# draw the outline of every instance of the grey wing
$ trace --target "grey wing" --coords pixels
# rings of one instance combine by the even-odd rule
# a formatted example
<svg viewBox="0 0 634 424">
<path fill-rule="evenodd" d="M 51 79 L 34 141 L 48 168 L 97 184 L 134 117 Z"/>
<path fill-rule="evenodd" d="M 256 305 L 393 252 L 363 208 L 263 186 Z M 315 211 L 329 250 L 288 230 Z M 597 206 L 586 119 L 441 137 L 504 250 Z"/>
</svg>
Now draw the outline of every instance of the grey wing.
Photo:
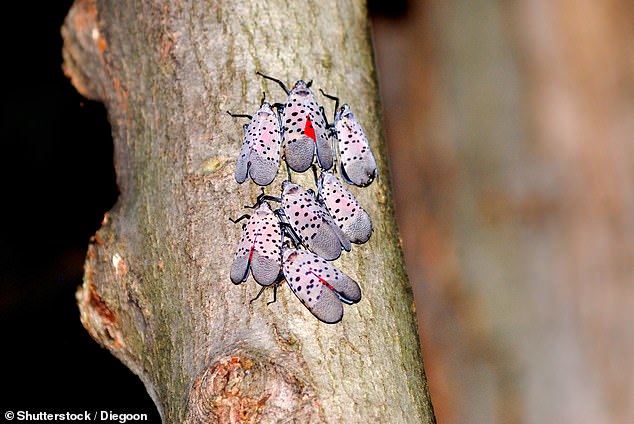
<svg viewBox="0 0 634 424">
<path fill-rule="evenodd" d="M 350 250 L 350 242 L 342 231 L 332 220 L 329 215 L 323 211 L 318 211 L 313 216 L 310 224 L 304 225 L 307 227 L 304 231 L 300 231 L 304 242 L 310 250 L 323 258 L 330 261 L 338 258 L 341 253 L 342 247 L 348 251 Z M 314 227 L 311 225 L 314 223 Z"/>
<path fill-rule="evenodd" d="M 251 242 L 249 232 L 248 233 L 249 228 L 248 223 L 244 229 L 242 235 L 235 252 L 234 258 L 230 272 L 230 279 L 235 284 L 239 284 L 247 280 L 249 269 L 249 262 Z"/>
<path fill-rule="evenodd" d="M 373 229 L 371 218 L 365 210 L 359 209 L 355 215 L 348 221 L 344 224 L 342 230 L 350 240 L 353 243 L 362 244 L 368 241 L 372 233 Z"/>
<path fill-rule="evenodd" d="M 296 172 L 304 172 L 312 165 L 315 153 L 315 141 L 304 133 L 309 115 L 309 105 L 303 100 L 295 98 L 289 98 L 282 115 L 283 131 L 283 144 L 284 156 L 288 166 Z"/>
<path fill-rule="evenodd" d="M 254 252 L 251 262 L 251 268 L 252 274 L 257 283 L 264 286 L 268 286 L 276 282 L 280 273 L 281 265 L 281 259 L 278 257 L 276 258 L 265 256 L 257 252 Z"/>
<path fill-rule="evenodd" d="M 260 154 L 256 153 L 252 155 L 251 165 L 249 169 L 249 174 L 254 182 L 258 185 L 263 186 L 269 185 L 274 179 L 277 173 L 279 166 L 279 160 L 274 162 L 268 160 Z"/>
<path fill-rule="evenodd" d="M 343 306 L 338 295 L 321 282 L 317 277 L 304 266 L 306 255 L 317 256 L 308 252 L 299 252 L 295 255 L 291 255 L 284 264 L 284 275 L 289 285 L 293 292 L 306 308 L 317 318 L 321 321 L 327 323 L 336 323 L 342 320 L 343 314 Z"/>
<path fill-rule="evenodd" d="M 329 263 L 324 261 L 320 266 L 323 270 L 322 271 L 321 277 L 327 281 L 343 302 L 351 304 L 359 302 L 361 299 L 361 290 L 357 282 Z"/>
<path fill-rule="evenodd" d="M 320 195 L 333 220 L 352 243 L 366 243 L 372 234 L 372 223 L 370 217 L 362 207 L 352 193 L 344 187 L 342 183 L 332 173 L 324 172 L 320 178 Z"/>
<path fill-rule="evenodd" d="M 332 218 L 328 215 L 325 219 L 333 230 L 337 236 L 339 240 L 342 247 L 347 251 L 351 251 L 351 244 L 350 239 L 340 227 L 336 224 Z"/>
<path fill-rule="evenodd" d="M 333 155 L 332 144 L 326 128 L 326 124 L 324 118 L 319 117 L 313 121 L 316 139 L 315 139 L 317 158 L 320 166 L 323 170 L 327 170 L 331 168 L 333 164 Z"/>
<path fill-rule="evenodd" d="M 312 165 L 315 149 L 315 143 L 311 138 L 300 134 L 285 135 L 283 150 L 286 163 L 294 172 L 304 172 Z"/>
<path fill-rule="evenodd" d="M 341 174 L 346 182 L 359 186 L 364 187 L 368 185 L 378 176 L 378 172 L 375 160 L 364 132 L 359 123 L 353 118 L 344 118 L 336 124 L 337 128 L 338 151 L 339 149 Z"/>
<path fill-rule="evenodd" d="M 273 116 L 259 123 L 257 130 L 257 137 L 252 141 L 251 165 L 249 169 L 249 173 L 254 182 L 259 185 L 265 186 L 271 183 L 274 179 L 277 173 L 279 166 L 281 136 L 276 116 Z"/>
<path fill-rule="evenodd" d="M 253 277 L 260 285 L 267 286 L 275 283 L 278 279 L 282 267 L 281 260 L 282 233 L 280 224 L 276 217 L 272 214 L 267 217 L 262 219 L 260 227 L 259 236 L 255 243 L 255 249 L 252 257 L 250 266 Z"/>
<path fill-rule="evenodd" d="M 249 141 L 245 134 L 242 145 L 241 150 L 236 163 L 235 176 L 236 181 L 241 184 L 246 180 L 248 173 L 248 165 L 250 158 L 250 150 Z M 245 125 L 245 132 L 247 131 L 247 127 Z"/>
<path fill-rule="evenodd" d="M 340 169 L 342 176 L 347 183 L 356 185 L 360 187 L 365 187 L 371 184 L 378 175 L 378 171 L 376 165 L 373 155 L 370 152 L 369 155 L 355 159 L 351 158 L 347 163 L 342 160 Z"/>
</svg>

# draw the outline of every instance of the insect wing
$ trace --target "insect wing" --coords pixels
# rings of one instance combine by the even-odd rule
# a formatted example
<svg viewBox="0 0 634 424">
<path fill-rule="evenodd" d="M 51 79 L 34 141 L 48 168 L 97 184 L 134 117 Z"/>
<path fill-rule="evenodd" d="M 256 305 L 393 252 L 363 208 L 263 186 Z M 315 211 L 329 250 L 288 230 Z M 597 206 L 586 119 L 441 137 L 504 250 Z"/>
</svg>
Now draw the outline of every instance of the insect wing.
<svg viewBox="0 0 634 424">
<path fill-rule="evenodd" d="M 282 205 L 285 215 L 291 227 L 307 248 L 327 260 L 333 260 L 339 257 L 342 247 L 346 250 L 350 250 L 350 242 L 343 232 L 335 223 L 323 206 L 319 204 L 312 193 L 295 184 L 285 182 L 283 186 Z"/>
<path fill-rule="evenodd" d="M 249 127 L 250 146 L 249 167 L 249 173 L 253 181 L 258 185 L 265 186 L 271 183 L 276 176 L 279 166 L 281 135 L 278 117 L 267 102 L 264 102 L 256 114 L 253 116 L 252 123 Z"/>
<path fill-rule="evenodd" d="M 318 107 L 318 112 L 310 114 L 313 120 L 312 123 L 315 133 L 315 138 L 316 152 L 319 165 L 323 170 L 327 170 L 331 168 L 333 164 L 333 155 L 332 144 L 330 141 L 330 133 L 327 128 L 325 119 L 323 115 L 322 109 Z M 314 104 L 318 104 L 312 95 Z"/>
<path fill-rule="evenodd" d="M 365 133 L 347 104 L 344 104 L 337 113 L 335 120 L 335 125 L 338 143 L 338 148 L 341 160 L 341 174 L 348 183 L 363 187 L 368 186 L 378 174 L 376 162 L 372 153 Z"/>
<path fill-rule="evenodd" d="M 258 284 L 265 286 L 270 285 L 277 281 L 281 268 L 281 251 L 282 237 L 281 224 L 265 201 L 250 218 L 245 226 L 234 257 L 230 275 L 233 284 L 239 284 L 247 279 L 249 270 Z"/>
<path fill-rule="evenodd" d="M 248 173 L 249 169 L 250 153 L 251 149 L 250 144 L 250 138 L 248 137 L 249 129 L 249 124 L 245 124 L 243 127 L 244 131 L 243 142 L 240 153 L 237 160 L 235 172 L 235 178 L 238 183 L 241 184 L 246 180 Z"/>
<path fill-rule="evenodd" d="M 251 254 L 251 248 L 253 245 L 253 233 L 254 235 L 258 219 L 255 214 L 250 217 L 248 222 L 243 228 L 242 234 L 235 253 L 230 273 L 230 279 L 235 284 L 239 284 L 247 280 L 249 269 L 249 265 Z"/>
<path fill-rule="evenodd" d="M 328 134 L 325 121 L 314 95 L 304 82 L 300 80 L 295 85 L 288 95 L 282 116 L 282 122 L 284 138 L 284 153 L 286 161 L 290 168 L 297 172 L 304 172 L 312 165 L 316 148 L 320 166 L 325 169 L 329 169 L 332 165 L 332 150 L 328 141 Z"/>
<path fill-rule="evenodd" d="M 350 304 L 359 302 L 361 298 L 360 288 L 356 282 L 322 258 L 311 252 L 293 249 L 285 249 L 283 256 L 283 270 L 284 276 L 292 290 L 298 298 L 315 317 L 326 323 L 337 323 L 343 318 L 343 308 L 342 301 Z"/>
<path fill-rule="evenodd" d="M 368 241 L 372 233 L 373 229 L 371 219 L 367 212 L 363 209 L 357 200 L 350 191 L 346 189 L 336 176 L 324 170 L 319 177 L 319 195 L 329 212 L 335 222 L 352 243 L 362 244 Z"/>
</svg>

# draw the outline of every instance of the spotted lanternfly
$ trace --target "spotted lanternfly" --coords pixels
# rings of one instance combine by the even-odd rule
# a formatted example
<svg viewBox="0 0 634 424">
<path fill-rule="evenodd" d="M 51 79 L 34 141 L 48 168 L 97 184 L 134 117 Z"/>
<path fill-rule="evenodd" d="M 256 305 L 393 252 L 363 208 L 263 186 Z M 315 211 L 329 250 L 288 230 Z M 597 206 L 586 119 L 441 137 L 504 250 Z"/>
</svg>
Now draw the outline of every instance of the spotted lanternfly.
<svg viewBox="0 0 634 424">
<path fill-rule="evenodd" d="M 242 235 L 237 247 L 230 273 L 231 280 L 235 285 L 246 281 L 250 270 L 257 283 L 264 286 L 269 286 L 277 281 L 281 271 L 281 251 L 283 238 L 282 225 L 277 217 L 267 202 L 262 202 L 251 216 L 244 215 L 234 222 L 249 217 L 248 222 L 244 225 Z"/>
<path fill-rule="evenodd" d="M 342 248 L 349 252 L 351 247 L 350 241 L 326 210 L 317 200 L 312 190 L 307 190 L 296 184 L 285 181 L 282 186 L 282 209 L 290 227 L 299 236 L 300 242 L 313 252 L 327 260 L 333 260 L 339 258 Z"/>
<path fill-rule="evenodd" d="M 288 90 L 282 81 L 265 75 L 258 72 L 262 77 L 274 81 L 280 85 L 287 95 L 281 114 L 281 118 L 283 138 L 283 149 L 285 160 L 289 167 L 296 172 L 305 172 L 313 162 L 315 154 L 321 168 L 326 170 L 331 168 L 333 163 L 333 153 L 331 144 L 329 140 L 329 133 L 323 109 L 318 104 L 310 88 L 312 81 L 307 83 L 302 80 L 297 81 L 291 90 Z"/>
<path fill-rule="evenodd" d="M 355 281 L 322 258 L 315 254 L 307 251 L 290 248 L 283 248 L 283 274 L 289 286 L 298 298 L 315 317 L 326 323 L 337 323 L 343 318 L 343 307 L 342 302 L 353 304 L 359 302 L 361 298 L 361 291 L 359 286 Z"/>
<path fill-rule="evenodd" d="M 238 183 L 243 183 L 249 175 L 257 185 L 265 186 L 271 183 L 276 176 L 279 166 L 281 138 L 279 119 L 270 104 L 263 99 L 260 108 L 253 116 L 241 114 L 229 114 L 234 117 L 248 117 L 250 122 L 244 125 L 244 133 L 243 144 L 236 165 L 235 178 Z"/>
<path fill-rule="evenodd" d="M 350 191 L 345 188 L 338 178 L 328 171 L 322 171 L 317 183 L 319 197 L 326 207 L 335 222 L 352 243 L 356 243 L 361 244 L 367 242 L 371 235 L 373 230 L 371 219 L 367 212 L 362 208 L 357 200 Z"/>
<path fill-rule="evenodd" d="M 335 108 L 334 127 L 340 160 L 340 167 L 341 175 L 348 184 L 353 184 L 361 187 L 365 187 L 371 184 L 374 179 L 378 176 L 378 171 L 375 159 L 369 146 L 367 138 L 361 126 L 352 112 L 348 104 L 344 104 L 339 108 L 339 98 L 326 94 L 321 90 L 322 95 L 336 101 Z"/>
</svg>

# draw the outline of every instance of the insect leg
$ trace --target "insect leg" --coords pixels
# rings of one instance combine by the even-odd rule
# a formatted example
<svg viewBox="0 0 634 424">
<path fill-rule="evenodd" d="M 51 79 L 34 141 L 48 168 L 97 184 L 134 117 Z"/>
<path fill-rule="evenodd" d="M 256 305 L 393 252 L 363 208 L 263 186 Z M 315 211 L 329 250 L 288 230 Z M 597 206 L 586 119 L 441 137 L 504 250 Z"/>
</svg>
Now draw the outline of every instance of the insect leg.
<svg viewBox="0 0 634 424">
<path fill-rule="evenodd" d="M 284 235 L 290 239 L 295 248 L 301 246 L 305 248 L 307 247 L 301 242 L 301 239 L 293 229 L 290 223 L 288 223 L 284 210 L 280 208 L 273 211 L 278 218 Z"/>
<path fill-rule="evenodd" d="M 291 241 L 295 248 L 302 247 L 306 248 L 306 247 L 301 241 L 301 240 L 297 234 L 296 234 L 291 225 L 285 222 L 281 222 L 281 225 L 283 229 L 284 233 Z"/>
<path fill-rule="evenodd" d="M 245 118 L 252 119 L 252 115 L 244 114 L 236 114 L 229 112 L 231 111 L 226 111 L 229 115 L 235 118 L 243 117 Z"/>
<path fill-rule="evenodd" d="M 268 286 L 262 286 L 255 298 L 251 299 L 250 302 L 251 303 L 252 303 L 259 298 L 264 291 Z"/>
<path fill-rule="evenodd" d="M 311 167 L 313 174 L 315 182 L 315 184 L 318 188 L 319 184 L 318 183 L 319 179 L 317 174 L 317 170 L 315 165 L 314 162 L 311 166 Z"/>
<path fill-rule="evenodd" d="M 269 302 L 267 302 L 267 306 L 271 304 L 276 302 L 276 297 L 278 286 L 277 284 L 273 286 L 273 300 Z"/>
<path fill-rule="evenodd" d="M 329 129 L 329 132 L 332 133 L 332 129 L 334 128 L 334 123 L 332 123 L 332 124 L 328 122 L 328 119 L 326 115 L 325 110 L 323 106 L 320 106 L 319 108 L 322 115 L 326 124 L 326 128 Z"/>
<path fill-rule="evenodd" d="M 255 73 L 266 79 L 268 79 L 275 82 L 279 84 L 280 86 L 285 92 L 288 95 L 290 92 L 287 88 L 285 84 L 280 80 L 269 76 L 258 71 Z"/>
<path fill-rule="evenodd" d="M 256 200 L 256 204 L 252 206 L 244 206 L 251 209 L 255 209 L 256 208 L 264 201 L 273 201 L 279 203 L 283 202 L 281 198 L 268 195 L 267 195 L 263 193 L 258 196 Z"/>
<path fill-rule="evenodd" d="M 335 101 L 335 114 L 338 109 L 339 109 L 339 105 L 340 101 L 338 97 L 327 94 L 320 88 L 320 90 L 321 94 L 330 99 L 334 101 Z"/>
<path fill-rule="evenodd" d="M 270 105 L 272 106 L 270 107 L 278 109 L 278 112 L 282 112 L 286 104 L 277 102 Z"/>
<path fill-rule="evenodd" d="M 228 219 L 234 223 L 234 224 L 240 222 L 241 220 L 250 218 L 250 216 L 249 214 L 245 214 L 235 219 L 230 218 Z"/>
<path fill-rule="evenodd" d="M 291 172 L 290 168 L 286 162 L 287 161 L 285 161 L 287 172 L 287 178 L 289 182 L 292 182 L 291 176 Z"/>
</svg>

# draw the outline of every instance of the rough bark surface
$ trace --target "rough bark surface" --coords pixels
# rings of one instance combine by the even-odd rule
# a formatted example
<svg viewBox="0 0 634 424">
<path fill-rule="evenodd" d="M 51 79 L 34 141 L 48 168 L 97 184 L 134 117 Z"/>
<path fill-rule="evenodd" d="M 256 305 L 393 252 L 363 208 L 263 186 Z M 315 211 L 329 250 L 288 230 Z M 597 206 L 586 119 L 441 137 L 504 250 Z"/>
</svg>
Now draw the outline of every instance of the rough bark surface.
<svg viewBox="0 0 634 424">
<path fill-rule="evenodd" d="M 88 251 L 84 282 L 77 294 L 82 322 L 91 335 L 141 378 L 166 422 L 271 422 L 279 420 L 301 422 L 434 422 L 417 335 L 412 298 L 395 225 L 366 10 L 360 2 L 310 2 L 300 5 L 276 1 L 266 2 L 119 2 L 76 0 L 63 27 L 65 72 L 82 95 L 106 103 L 113 133 L 119 200 L 106 216 Z M 298 78 L 314 79 L 315 85 L 352 103 L 371 140 L 382 177 L 367 189 L 353 190 L 372 217 L 376 228 L 370 242 L 337 260 L 337 265 L 361 283 L 364 297 L 358 305 L 347 307 L 342 324 L 326 325 L 315 320 L 284 285 L 275 304 L 268 306 L 264 300 L 249 303 L 259 289 L 252 280 L 237 288 L 227 276 L 241 228 L 227 219 L 244 213 L 243 205 L 252 203 L 259 190 L 252 182 L 238 186 L 233 177 L 233 165 L 241 144 L 241 122 L 230 118 L 224 110 L 253 113 L 264 89 L 272 99 L 284 99 L 282 90 L 254 75 L 257 69 L 292 83 Z M 267 192 L 275 195 L 283 178 L 283 171 Z M 311 185 L 308 174 L 298 181 Z"/>
</svg>

